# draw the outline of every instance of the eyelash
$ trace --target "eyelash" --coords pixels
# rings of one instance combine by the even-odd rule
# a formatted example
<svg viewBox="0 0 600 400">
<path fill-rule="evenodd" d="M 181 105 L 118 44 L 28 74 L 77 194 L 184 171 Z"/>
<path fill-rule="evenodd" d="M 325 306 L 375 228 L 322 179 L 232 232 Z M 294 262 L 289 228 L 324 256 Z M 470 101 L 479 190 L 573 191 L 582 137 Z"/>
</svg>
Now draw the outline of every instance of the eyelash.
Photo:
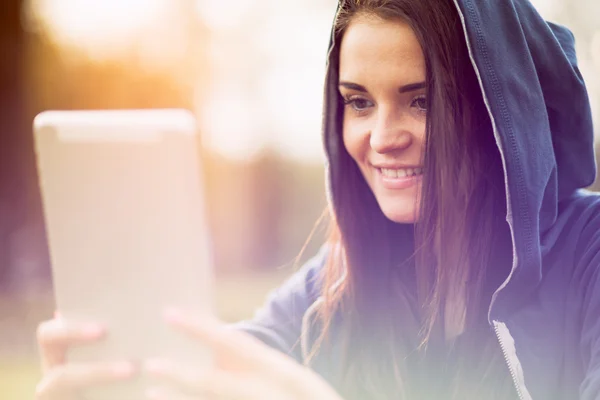
<svg viewBox="0 0 600 400">
<path fill-rule="evenodd" d="M 418 107 L 418 111 L 421 113 L 426 114 L 427 112 L 427 99 L 425 95 L 420 95 L 416 97 L 411 101 L 411 107 L 416 105 L 418 101 L 425 101 L 425 107 Z"/>
<path fill-rule="evenodd" d="M 350 106 L 351 106 L 354 112 L 355 112 L 359 115 L 361 115 L 365 112 L 367 107 L 363 108 L 357 108 L 355 104 L 359 101 L 366 102 L 372 104 L 370 101 L 362 97 L 354 95 L 350 95 L 348 96 L 344 96 L 343 98 L 345 107 Z"/>
<path fill-rule="evenodd" d="M 355 95 L 349 95 L 347 96 L 343 96 L 343 100 L 344 106 L 351 106 L 353 111 L 359 115 L 362 115 L 366 110 L 368 108 L 373 106 L 371 101 L 368 100 L 363 97 Z M 419 113 L 426 114 L 427 112 L 427 106 L 423 107 L 420 107 L 416 104 L 420 101 L 426 101 L 427 97 L 424 95 L 419 95 L 411 100 L 410 107 L 417 107 Z M 369 106 L 362 108 L 357 108 L 355 104 L 359 101 L 369 103 Z"/>
</svg>

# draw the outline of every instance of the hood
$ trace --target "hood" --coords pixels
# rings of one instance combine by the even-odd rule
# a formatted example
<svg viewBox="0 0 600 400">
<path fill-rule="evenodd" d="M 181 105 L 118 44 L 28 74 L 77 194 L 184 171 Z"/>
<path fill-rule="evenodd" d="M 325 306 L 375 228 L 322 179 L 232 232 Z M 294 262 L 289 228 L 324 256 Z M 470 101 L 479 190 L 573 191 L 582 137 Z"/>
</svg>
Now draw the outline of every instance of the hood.
<svg viewBox="0 0 600 400">
<path fill-rule="evenodd" d="M 513 245 L 513 265 L 509 277 L 496 293 L 489 318 L 498 319 L 539 284 L 542 277 L 541 258 L 541 236 L 552 228 L 557 216 L 559 202 L 572 196 L 578 189 L 587 187 L 594 182 L 596 171 L 593 144 L 593 129 L 590 105 L 585 85 L 577 65 L 574 37 L 567 28 L 544 21 L 528 0 L 452 0 L 460 15 L 472 63 L 476 72 L 493 127 L 496 142 L 502 156 L 507 196 L 507 221 L 511 229 Z M 325 87 L 324 142 L 327 158 L 327 183 L 330 206 L 335 207 L 336 199 L 340 194 L 341 155 L 344 150 L 341 138 L 342 108 L 338 93 L 338 66 L 339 46 L 332 32 L 328 56 L 328 64 Z M 503 295 L 517 292 L 518 296 Z"/>
</svg>

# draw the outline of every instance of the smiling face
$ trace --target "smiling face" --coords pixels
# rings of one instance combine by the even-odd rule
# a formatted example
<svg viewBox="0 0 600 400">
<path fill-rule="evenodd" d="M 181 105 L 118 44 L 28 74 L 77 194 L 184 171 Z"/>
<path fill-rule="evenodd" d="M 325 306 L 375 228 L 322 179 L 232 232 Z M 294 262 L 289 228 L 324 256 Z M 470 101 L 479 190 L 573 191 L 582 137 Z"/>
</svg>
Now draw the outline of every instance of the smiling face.
<svg viewBox="0 0 600 400">
<path fill-rule="evenodd" d="M 393 221 L 400 223 L 413 223 L 417 220 L 423 170 L 422 161 L 426 129 L 426 77 L 425 60 L 419 43 L 412 29 L 402 21 L 388 21 L 372 16 L 356 15 L 345 31 L 340 48 L 339 90 L 344 101 L 343 138 L 346 149 L 357 164 L 385 216 Z"/>
</svg>

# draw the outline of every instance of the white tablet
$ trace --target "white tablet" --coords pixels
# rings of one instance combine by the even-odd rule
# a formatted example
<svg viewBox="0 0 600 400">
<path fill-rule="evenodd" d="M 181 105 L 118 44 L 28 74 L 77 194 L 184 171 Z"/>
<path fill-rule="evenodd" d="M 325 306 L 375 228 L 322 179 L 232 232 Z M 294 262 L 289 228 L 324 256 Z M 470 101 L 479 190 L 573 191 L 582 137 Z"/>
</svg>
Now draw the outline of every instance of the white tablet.
<svg viewBox="0 0 600 400">
<path fill-rule="evenodd" d="M 205 214 L 196 124 L 192 114 L 183 110 L 128 110 L 124 111 L 49 111 L 39 114 L 33 121 L 38 170 L 52 267 L 56 305 L 64 318 L 76 321 L 97 321 L 108 326 L 109 336 L 100 344 L 74 349 L 69 355 L 69 361 L 141 359 L 148 357 L 168 357 L 186 363 L 203 366 L 210 362 L 208 352 L 179 333 L 174 332 L 164 324 L 161 313 L 165 306 L 176 306 L 202 313 L 211 312 L 212 270 L 210 240 Z M 145 377 L 140 377 L 134 384 L 103 388 L 86 394 L 86 400 L 140 400 Z"/>
</svg>

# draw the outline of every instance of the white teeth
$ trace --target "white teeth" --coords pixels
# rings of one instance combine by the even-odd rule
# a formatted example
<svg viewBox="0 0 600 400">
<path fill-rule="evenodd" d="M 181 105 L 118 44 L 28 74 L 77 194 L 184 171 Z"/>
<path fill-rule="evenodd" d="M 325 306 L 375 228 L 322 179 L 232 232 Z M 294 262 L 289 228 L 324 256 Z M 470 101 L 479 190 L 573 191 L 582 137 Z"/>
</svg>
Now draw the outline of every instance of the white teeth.
<svg viewBox="0 0 600 400">
<path fill-rule="evenodd" d="M 402 178 L 421 175 L 423 172 L 423 168 L 408 168 L 394 169 L 380 168 L 382 175 L 389 178 Z"/>
<path fill-rule="evenodd" d="M 398 177 L 397 170 L 393 169 L 388 169 L 382 168 L 381 170 L 382 174 L 386 177 L 392 178 L 396 178 Z"/>
</svg>

